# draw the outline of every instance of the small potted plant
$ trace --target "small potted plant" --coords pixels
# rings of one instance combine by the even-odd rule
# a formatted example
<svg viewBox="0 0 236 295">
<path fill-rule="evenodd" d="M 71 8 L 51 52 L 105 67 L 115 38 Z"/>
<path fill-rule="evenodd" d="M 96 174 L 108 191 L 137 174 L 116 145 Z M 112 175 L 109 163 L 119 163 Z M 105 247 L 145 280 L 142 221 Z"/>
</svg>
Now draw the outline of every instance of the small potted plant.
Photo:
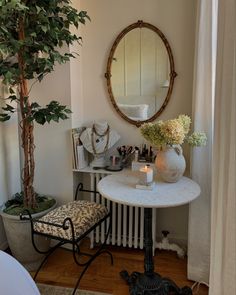
<svg viewBox="0 0 236 295">
<path fill-rule="evenodd" d="M 177 182 L 182 176 L 185 170 L 186 166 L 185 159 L 182 153 L 182 149 L 181 145 L 186 142 L 191 146 L 201 146 L 206 144 L 207 138 L 205 132 L 194 132 L 189 136 L 191 122 L 191 118 L 186 115 L 179 115 L 178 118 L 173 119 L 164 121 L 159 120 L 155 123 L 144 123 L 140 128 L 141 133 L 143 137 L 153 145 L 157 150 L 157 154 L 155 162 L 157 169 L 158 173 L 164 181 L 169 182 Z"/>
<path fill-rule="evenodd" d="M 54 100 L 50 102 L 45 106 L 42 106 L 30 96 L 30 91 L 34 83 L 42 81 L 47 74 L 53 71 L 56 64 L 62 64 L 67 62 L 72 58 L 77 56 L 73 53 L 69 52 L 63 53 L 59 50 L 63 46 L 69 46 L 75 42 L 80 42 L 81 38 L 70 31 L 71 26 L 78 28 L 79 24 L 84 24 L 89 17 L 85 11 L 78 12 L 71 4 L 71 1 L 66 0 L 58 1 L 39 1 L 9 0 L 0 2 L 0 80 L 5 89 L 4 104 L 0 111 L 0 122 L 8 121 L 13 113 L 18 112 L 19 118 L 20 134 L 24 166 L 22 170 L 22 185 L 23 191 L 16 194 L 14 199 L 10 200 L 6 203 L 6 207 L 2 215 L 9 245 L 13 253 L 17 259 L 23 262 L 27 262 L 31 250 L 25 247 L 31 246 L 31 242 L 29 242 L 29 225 L 25 233 L 20 233 L 21 238 L 18 237 L 20 230 L 13 228 L 13 224 L 17 223 L 21 224 L 24 221 L 19 221 L 19 215 L 25 207 L 33 213 L 41 214 L 41 211 L 49 208 L 55 204 L 55 200 L 38 195 L 34 189 L 34 173 L 35 169 L 34 152 L 34 124 L 37 123 L 43 125 L 52 121 L 56 122 L 67 119 L 71 112 L 69 108 Z M 19 257 L 23 252 L 26 252 L 23 258 Z M 19 245 L 20 240 L 24 241 L 24 245 Z M 8 226 L 8 220 L 12 218 L 13 219 Z"/>
</svg>

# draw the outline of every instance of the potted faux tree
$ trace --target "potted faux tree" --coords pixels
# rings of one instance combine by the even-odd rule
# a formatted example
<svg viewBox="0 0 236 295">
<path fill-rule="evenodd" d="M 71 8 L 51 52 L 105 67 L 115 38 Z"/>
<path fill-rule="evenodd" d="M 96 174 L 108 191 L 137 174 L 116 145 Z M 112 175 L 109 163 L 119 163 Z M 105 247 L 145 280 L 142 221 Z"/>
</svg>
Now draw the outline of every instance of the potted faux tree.
<svg viewBox="0 0 236 295">
<path fill-rule="evenodd" d="M 60 48 L 64 46 L 68 47 L 75 42 L 80 42 L 81 38 L 70 31 L 71 26 L 78 28 L 79 24 L 84 24 L 89 17 L 85 11 L 78 12 L 71 4 L 70 0 L 48 1 L 6 0 L 8 1 L 0 1 L 0 77 L 2 85 L 7 89 L 7 94 L 4 98 L 4 105 L 0 111 L 0 122 L 8 121 L 13 113 L 18 112 L 19 116 L 19 120 L 21 144 L 23 151 L 22 188 L 22 192 L 16 194 L 14 199 L 10 200 L 6 203 L 7 207 L 2 214 L 9 245 L 14 255 L 22 262 L 33 263 L 28 261 L 31 251 L 26 246 L 31 246 L 29 232 L 29 225 L 27 225 L 26 234 L 21 234 L 22 238 L 18 237 L 19 229 L 14 229 L 13 226 L 16 222 L 22 224 L 19 220 L 19 215 L 23 208 L 30 209 L 31 213 L 44 214 L 39 212 L 50 207 L 56 202 L 51 199 L 40 196 L 34 191 L 34 173 L 35 169 L 34 152 L 34 124 L 37 123 L 43 125 L 52 121 L 66 120 L 71 112 L 66 106 L 56 101 L 49 102 L 46 106 L 42 106 L 30 96 L 30 91 L 35 82 L 40 82 L 49 73 L 53 71 L 56 64 L 62 64 L 77 56 L 69 52 L 61 52 Z M 19 244 L 20 240 L 25 242 L 24 246 Z M 7 225 L 9 218 L 14 221 Z M 26 252 L 23 258 L 18 256 Z M 12 235 L 9 231 L 13 230 Z"/>
</svg>

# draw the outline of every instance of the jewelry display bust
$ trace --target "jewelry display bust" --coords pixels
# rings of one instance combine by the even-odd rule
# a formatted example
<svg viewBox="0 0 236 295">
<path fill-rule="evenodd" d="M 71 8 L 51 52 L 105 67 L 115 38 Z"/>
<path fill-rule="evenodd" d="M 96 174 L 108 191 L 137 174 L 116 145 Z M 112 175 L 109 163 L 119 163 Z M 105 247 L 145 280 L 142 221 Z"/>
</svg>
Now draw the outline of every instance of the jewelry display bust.
<svg viewBox="0 0 236 295">
<path fill-rule="evenodd" d="M 120 138 L 120 135 L 114 130 L 112 130 L 107 122 L 95 122 L 90 129 L 90 127 L 89 127 L 85 129 L 82 133 L 80 137 L 81 142 L 82 142 L 85 149 L 90 153 L 94 155 L 94 159 L 90 164 L 90 166 L 95 167 L 105 167 L 105 154 L 109 148 L 110 149 Z"/>
</svg>

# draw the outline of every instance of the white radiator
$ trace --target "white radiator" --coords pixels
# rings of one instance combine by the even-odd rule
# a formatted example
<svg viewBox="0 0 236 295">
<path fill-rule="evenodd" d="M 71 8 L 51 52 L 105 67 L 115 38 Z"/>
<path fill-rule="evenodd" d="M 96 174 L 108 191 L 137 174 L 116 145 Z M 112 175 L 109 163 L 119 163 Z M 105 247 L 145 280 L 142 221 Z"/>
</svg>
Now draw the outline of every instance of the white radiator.
<svg viewBox="0 0 236 295">
<path fill-rule="evenodd" d="M 91 201 L 93 201 L 106 205 L 110 212 L 112 212 L 112 219 L 111 232 L 108 238 L 107 243 L 108 244 L 127 247 L 131 247 L 143 249 L 144 245 L 144 208 L 135 207 L 131 206 L 123 205 L 108 200 L 98 194 L 91 193 Z M 90 236 L 91 247 L 92 249 L 95 243 L 104 242 L 105 238 L 105 234 L 109 226 L 109 222 L 105 223 L 104 223 L 93 232 L 92 232 Z M 97 185 L 100 180 L 108 174 L 100 173 L 90 173 L 90 182 L 91 190 L 96 191 Z M 153 254 L 154 254 L 156 242 L 156 209 L 152 209 L 152 224 L 153 246 Z"/>
</svg>

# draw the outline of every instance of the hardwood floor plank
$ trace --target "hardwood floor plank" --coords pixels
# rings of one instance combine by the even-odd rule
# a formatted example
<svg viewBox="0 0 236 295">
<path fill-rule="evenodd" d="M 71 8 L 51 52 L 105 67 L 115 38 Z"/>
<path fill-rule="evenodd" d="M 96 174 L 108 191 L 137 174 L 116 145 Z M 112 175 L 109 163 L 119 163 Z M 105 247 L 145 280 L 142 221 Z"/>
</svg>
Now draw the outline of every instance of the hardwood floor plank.
<svg viewBox="0 0 236 295">
<path fill-rule="evenodd" d="M 129 293 L 128 286 L 121 278 L 119 274 L 121 270 L 126 270 L 130 273 L 134 271 L 143 272 L 143 263 L 144 255 L 142 250 L 141 250 L 110 246 L 108 249 L 112 252 L 114 260 L 114 265 L 112 266 L 108 255 L 104 254 L 96 258 L 85 274 L 81 282 L 80 287 L 82 289 L 90 290 L 107 293 L 111 293 L 115 295 L 128 295 Z M 58 249 L 49 259 L 46 264 L 39 273 L 37 278 L 37 282 L 42 283 L 70 287 L 74 287 L 79 274 L 82 270 L 82 267 L 77 266 L 74 262 L 71 251 L 63 249 Z M 177 257 L 176 253 L 169 251 L 158 251 L 154 257 L 155 267 L 155 271 L 165 277 L 168 277 L 175 281 L 178 286 L 182 287 L 186 285 L 191 287 L 194 282 L 187 280 L 187 259 L 181 259 Z M 195 294 L 202 295 L 208 295 L 208 288 L 205 286 L 200 286 L 199 291 Z M 89 246 L 88 240 L 81 247 L 81 251 L 85 251 Z M 87 252 L 93 253 L 93 250 L 87 250 Z"/>
</svg>

